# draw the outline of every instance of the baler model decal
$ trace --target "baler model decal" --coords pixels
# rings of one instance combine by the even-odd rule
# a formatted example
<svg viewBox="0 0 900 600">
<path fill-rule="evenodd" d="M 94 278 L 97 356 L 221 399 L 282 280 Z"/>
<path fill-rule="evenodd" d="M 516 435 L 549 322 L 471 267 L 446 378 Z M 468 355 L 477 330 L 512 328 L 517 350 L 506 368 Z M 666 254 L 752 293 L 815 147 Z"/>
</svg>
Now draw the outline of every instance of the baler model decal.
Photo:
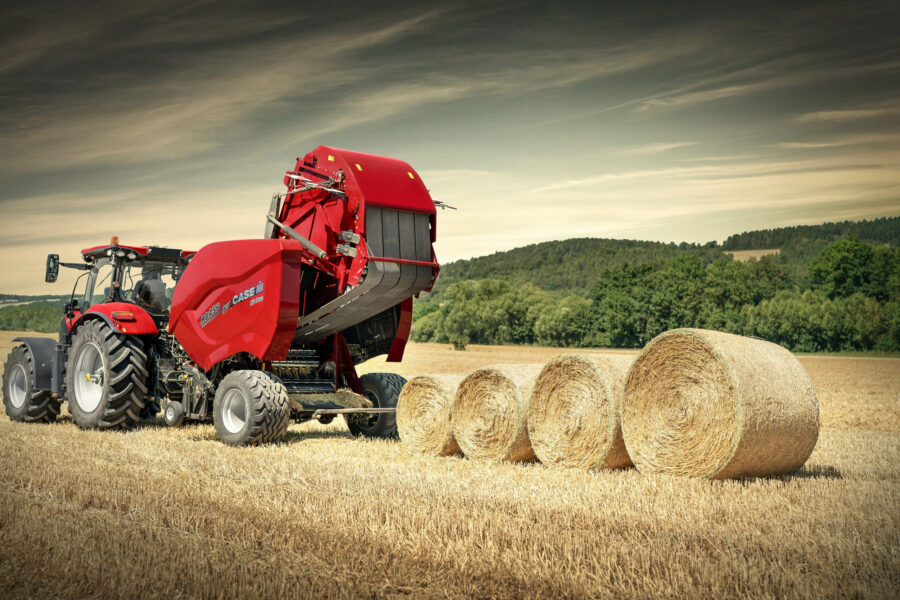
<svg viewBox="0 0 900 600">
<path fill-rule="evenodd" d="M 225 313 L 229 308 L 246 300 L 254 298 L 250 303 L 251 306 L 262 300 L 262 294 L 264 287 L 264 283 L 260 280 L 257 284 L 234 295 L 232 299 L 221 306 L 217 301 L 210 309 L 201 315 L 200 321 L 201 327 L 205 327 L 208 323 L 221 314 Z"/>
<path fill-rule="evenodd" d="M 205 327 L 210 321 L 220 314 L 221 310 L 220 304 L 217 302 L 207 311 L 201 315 L 200 321 L 201 327 Z"/>
</svg>

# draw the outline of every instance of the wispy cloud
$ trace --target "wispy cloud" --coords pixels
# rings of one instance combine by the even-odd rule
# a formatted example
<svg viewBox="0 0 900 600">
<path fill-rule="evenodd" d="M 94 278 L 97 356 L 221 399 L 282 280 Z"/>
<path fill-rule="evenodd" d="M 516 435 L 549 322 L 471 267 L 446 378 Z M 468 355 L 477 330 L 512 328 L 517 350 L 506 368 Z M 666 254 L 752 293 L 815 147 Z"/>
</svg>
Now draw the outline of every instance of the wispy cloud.
<svg viewBox="0 0 900 600">
<path fill-rule="evenodd" d="M 799 122 L 846 122 L 898 114 L 900 114 L 900 107 L 894 107 L 890 108 L 854 109 L 823 111 L 819 111 L 802 114 L 794 118 Z"/>
<path fill-rule="evenodd" d="M 631 106 L 638 111 L 658 111 L 684 108 L 715 101 L 824 82 L 836 81 L 880 73 L 900 72 L 900 61 L 879 59 L 857 64 L 839 64 L 819 65 L 815 57 L 802 55 L 764 63 L 725 74 L 702 78 L 688 85 L 662 92 L 646 98 L 633 100 L 621 106 Z"/>
<path fill-rule="evenodd" d="M 377 72 L 364 73 L 346 62 L 348 56 L 385 44 L 418 30 L 437 13 L 430 11 L 382 27 L 338 34 L 331 33 L 313 34 L 297 40 L 280 38 L 242 51 L 226 49 L 207 55 L 162 77 L 122 89 L 101 89 L 77 99 L 62 98 L 34 108 L 11 128 L 0 132 L 0 136 L 10 157 L 0 165 L 0 172 L 24 172 L 44 170 L 50 164 L 55 169 L 84 165 L 134 164 L 189 156 L 213 149 L 236 130 L 247 129 L 257 113 L 290 98 L 316 97 L 365 77 L 377 77 Z M 288 56 L 315 54 L 316 61 L 285 60 Z"/>
<path fill-rule="evenodd" d="M 632 148 L 622 150 L 620 154 L 628 156 L 656 154 L 679 148 L 696 145 L 698 142 L 688 141 L 683 142 L 660 142 L 648 144 Z"/>
<path fill-rule="evenodd" d="M 840 138 L 822 141 L 804 142 L 784 142 L 777 144 L 778 147 L 790 149 L 814 149 L 837 148 L 851 146 L 895 144 L 900 144 L 900 133 L 895 134 L 889 133 L 884 134 L 864 134 L 847 136 Z"/>
</svg>

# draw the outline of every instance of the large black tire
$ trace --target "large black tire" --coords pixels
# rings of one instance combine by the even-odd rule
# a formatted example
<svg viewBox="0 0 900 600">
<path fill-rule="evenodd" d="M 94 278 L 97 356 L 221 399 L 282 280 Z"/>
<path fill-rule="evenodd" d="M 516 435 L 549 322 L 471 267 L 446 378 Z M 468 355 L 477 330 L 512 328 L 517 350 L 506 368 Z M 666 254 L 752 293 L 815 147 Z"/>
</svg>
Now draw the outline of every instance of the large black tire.
<svg viewBox="0 0 900 600">
<path fill-rule="evenodd" d="M 145 398 L 145 405 L 141 412 L 140 417 L 143 420 L 155 419 L 161 409 L 160 405 L 151 395 Z"/>
<path fill-rule="evenodd" d="M 255 445 L 280 441 L 286 433 L 290 420 L 291 408 L 286 388 L 280 379 L 271 373 L 257 370 L 240 370 L 227 374 L 217 387 L 213 408 L 213 419 L 218 436 L 223 443 L 233 446 Z"/>
<path fill-rule="evenodd" d="M 406 379 L 398 375 L 390 373 L 373 373 L 360 376 L 360 383 L 366 396 L 376 408 L 395 408 L 401 391 L 406 383 Z M 358 436 L 386 438 L 397 438 L 396 413 L 391 412 L 368 415 L 346 415 L 348 428 L 353 435 Z"/>
<path fill-rule="evenodd" d="M 147 398 L 149 373 L 147 367 L 147 356 L 142 342 L 139 338 L 118 333 L 103 321 L 93 320 L 81 326 L 73 337 L 66 369 L 66 397 L 69 402 L 69 410 L 78 426 L 84 429 L 95 429 L 130 428 L 140 422 Z"/>
<path fill-rule="evenodd" d="M 7 415 L 12 421 L 27 422 L 51 422 L 55 421 L 60 412 L 60 401 L 48 391 L 37 391 L 33 389 L 34 373 L 34 364 L 32 356 L 25 344 L 14 348 L 9 354 L 5 365 L 2 382 L 3 388 L 3 401 Z"/>
</svg>

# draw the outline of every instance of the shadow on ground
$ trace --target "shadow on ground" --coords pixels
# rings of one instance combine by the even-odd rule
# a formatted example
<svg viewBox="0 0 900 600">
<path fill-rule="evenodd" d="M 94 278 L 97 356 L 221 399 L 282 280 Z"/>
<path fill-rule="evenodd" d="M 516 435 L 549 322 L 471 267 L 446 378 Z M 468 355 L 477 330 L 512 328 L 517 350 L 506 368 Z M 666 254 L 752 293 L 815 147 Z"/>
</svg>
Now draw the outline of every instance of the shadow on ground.
<svg viewBox="0 0 900 600">
<path fill-rule="evenodd" d="M 826 466 L 805 466 L 794 473 L 781 475 L 774 475 L 766 477 L 748 479 L 747 481 L 752 481 L 756 479 L 780 481 L 784 481 L 816 479 L 826 479 L 839 480 L 844 478 L 842 474 L 836 467 L 824 465 Z"/>
</svg>

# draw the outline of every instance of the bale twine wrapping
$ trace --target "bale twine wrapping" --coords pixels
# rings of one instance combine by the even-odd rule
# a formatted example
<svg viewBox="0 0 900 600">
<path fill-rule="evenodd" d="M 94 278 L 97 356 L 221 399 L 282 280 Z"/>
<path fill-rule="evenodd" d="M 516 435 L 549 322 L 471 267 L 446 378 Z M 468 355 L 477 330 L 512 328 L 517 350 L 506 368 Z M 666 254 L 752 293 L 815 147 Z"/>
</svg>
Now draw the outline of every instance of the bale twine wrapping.
<svg viewBox="0 0 900 600">
<path fill-rule="evenodd" d="M 400 440 L 418 453 L 434 456 L 444 456 L 462 453 L 453 435 L 451 424 L 451 409 L 456 390 L 463 377 L 459 375 L 432 375 L 415 377 L 406 384 L 400 394 L 397 405 L 396 420 Z"/>
<path fill-rule="evenodd" d="M 634 364 L 626 380 L 622 428 L 628 453 L 641 473 L 658 473 L 719 479 L 789 473 L 801 467 L 812 453 L 818 437 L 819 411 L 813 384 L 798 360 L 788 350 L 769 342 L 718 332 L 696 329 L 678 329 L 661 334 L 651 341 Z"/>
<path fill-rule="evenodd" d="M 620 415 L 625 379 L 635 356 L 609 354 L 607 355 L 565 354 L 552 359 L 543 369 L 538 377 L 531 397 L 528 416 L 528 432 L 534 452 L 542 463 L 561 467 L 594 469 L 627 467 L 633 464 L 627 453 L 621 431 Z"/>
<path fill-rule="evenodd" d="M 468 458 L 493 462 L 505 461 L 520 462 L 532 461 L 536 459 L 529 440 L 526 426 L 529 400 L 535 380 L 542 367 L 539 363 L 519 365 L 500 365 L 478 369 L 464 378 L 457 389 L 452 409 L 452 427 L 454 436 L 463 452 Z"/>
</svg>

